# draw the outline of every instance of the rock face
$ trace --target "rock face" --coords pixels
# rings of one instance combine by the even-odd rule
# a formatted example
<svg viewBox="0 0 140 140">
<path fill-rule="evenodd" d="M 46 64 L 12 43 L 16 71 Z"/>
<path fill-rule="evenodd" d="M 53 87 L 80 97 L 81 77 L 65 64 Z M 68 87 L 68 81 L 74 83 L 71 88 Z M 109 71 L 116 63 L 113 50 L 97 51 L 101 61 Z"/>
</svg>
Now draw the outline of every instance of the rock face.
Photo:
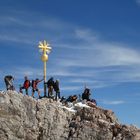
<svg viewBox="0 0 140 140">
<path fill-rule="evenodd" d="M 0 140 L 140 140 L 140 130 L 133 126 L 121 125 L 118 121 L 113 112 L 109 110 L 105 110 L 97 107 L 87 107 L 75 106 L 75 111 L 70 111 L 59 102 L 54 101 L 50 99 L 45 98 L 37 100 L 31 97 L 25 96 L 16 92 L 10 91 L 4 93 L 0 93 Z"/>
</svg>

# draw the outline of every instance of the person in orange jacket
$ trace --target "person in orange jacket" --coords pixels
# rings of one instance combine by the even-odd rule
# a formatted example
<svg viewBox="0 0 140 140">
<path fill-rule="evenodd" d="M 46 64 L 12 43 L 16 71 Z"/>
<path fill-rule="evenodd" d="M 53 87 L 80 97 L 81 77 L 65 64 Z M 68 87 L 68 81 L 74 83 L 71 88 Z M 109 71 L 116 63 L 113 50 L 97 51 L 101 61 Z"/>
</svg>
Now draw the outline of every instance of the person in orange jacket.
<svg viewBox="0 0 140 140">
<path fill-rule="evenodd" d="M 23 86 L 20 87 L 20 92 L 23 93 L 22 90 L 23 89 L 25 89 L 26 95 L 28 95 L 28 90 L 30 86 L 30 79 L 29 81 L 27 76 L 24 77 L 25 80 Z"/>
<path fill-rule="evenodd" d="M 40 90 L 38 88 L 38 86 L 37 86 L 39 82 L 43 81 L 45 79 L 40 80 L 37 78 L 36 80 L 32 80 L 32 96 L 34 99 L 34 94 L 36 90 L 38 93 L 39 98 L 41 98 L 40 94 Z"/>
</svg>

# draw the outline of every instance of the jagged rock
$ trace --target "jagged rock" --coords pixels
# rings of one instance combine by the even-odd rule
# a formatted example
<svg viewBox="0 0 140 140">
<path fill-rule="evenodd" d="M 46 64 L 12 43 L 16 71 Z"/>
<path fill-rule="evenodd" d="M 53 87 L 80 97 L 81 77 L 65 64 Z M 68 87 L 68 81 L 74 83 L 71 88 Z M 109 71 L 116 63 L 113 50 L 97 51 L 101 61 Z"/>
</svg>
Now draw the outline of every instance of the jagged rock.
<svg viewBox="0 0 140 140">
<path fill-rule="evenodd" d="M 90 107 L 86 105 L 75 104 L 73 108 L 69 109 L 61 104 L 60 102 L 53 101 L 52 99 L 44 98 L 36 100 L 34 98 L 11 91 L 1 92 L 0 95 L 0 140 L 140 140 L 140 130 L 133 126 L 122 125 L 120 124 L 112 111 L 103 109 L 98 107 Z"/>
</svg>

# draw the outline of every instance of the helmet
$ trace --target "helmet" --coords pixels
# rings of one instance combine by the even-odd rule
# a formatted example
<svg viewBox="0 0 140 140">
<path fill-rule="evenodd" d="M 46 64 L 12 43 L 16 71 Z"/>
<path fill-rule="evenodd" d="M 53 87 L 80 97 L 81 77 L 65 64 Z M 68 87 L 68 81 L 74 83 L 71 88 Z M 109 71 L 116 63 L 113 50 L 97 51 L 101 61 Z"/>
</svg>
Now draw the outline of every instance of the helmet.
<svg viewBox="0 0 140 140">
<path fill-rule="evenodd" d="M 29 78 L 26 76 L 23 78 L 27 80 Z"/>
</svg>

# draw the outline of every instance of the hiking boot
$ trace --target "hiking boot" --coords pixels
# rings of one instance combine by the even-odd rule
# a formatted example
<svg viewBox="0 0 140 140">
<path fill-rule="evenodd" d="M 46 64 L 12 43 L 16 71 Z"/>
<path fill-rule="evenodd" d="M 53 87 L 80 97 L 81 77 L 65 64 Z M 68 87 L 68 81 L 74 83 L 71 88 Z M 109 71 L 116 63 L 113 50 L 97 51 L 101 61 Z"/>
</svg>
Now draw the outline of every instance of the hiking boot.
<svg viewBox="0 0 140 140">
<path fill-rule="evenodd" d="M 39 100 L 40 99 L 43 97 L 39 96 Z"/>
</svg>

